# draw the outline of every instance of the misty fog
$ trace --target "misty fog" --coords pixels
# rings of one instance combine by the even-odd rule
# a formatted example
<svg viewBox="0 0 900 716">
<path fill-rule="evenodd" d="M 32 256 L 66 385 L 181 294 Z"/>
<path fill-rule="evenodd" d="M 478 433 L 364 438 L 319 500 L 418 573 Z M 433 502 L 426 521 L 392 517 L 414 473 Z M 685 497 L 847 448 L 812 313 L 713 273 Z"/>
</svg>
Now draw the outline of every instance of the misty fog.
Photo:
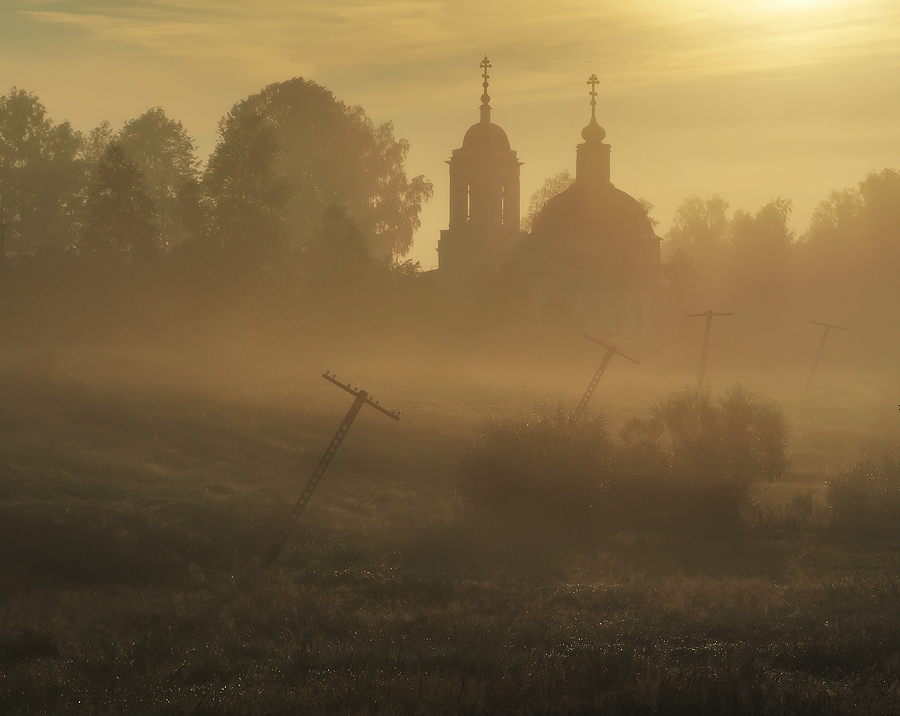
<svg viewBox="0 0 900 716">
<path fill-rule="evenodd" d="M 53 121 L 36 93 L 14 88 L 0 97 L 0 402 L 2 473 L 0 488 L 0 704 L 7 713 L 686 713 L 889 713 L 900 688 L 896 522 L 900 512 L 897 434 L 900 397 L 900 170 L 875 166 L 823 197 L 806 229 L 793 230 L 791 197 L 739 208 L 720 195 L 683 197 L 664 235 L 641 186 L 618 188 L 595 111 L 597 76 L 591 76 L 585 131 L 571 142 L 578 170 L 550 177 L 532 198 L 515 196 L 522 147 L 491 122 L 486 56 L 481 114 L 449 161 L 452 196 L 439 196 L 427 177 L 406 175 L 407 141 L 319 84 L 300 78 L 279 82 L 236 102 L 220 122 L 215 149 L 202 158 L 184 125 L 158 106 L 122 125 L 81 129 Z M 449 208 L 436 271 L 408 258 L 428 200 Z M 298 520 L 288 515 L 325 453 L 327 471 Z M 370 397 L 348 431 L 340 423 L 361 390 Z M 262 559 L 287 518 L 290 528 L 270 561 Z"/>
</svg>

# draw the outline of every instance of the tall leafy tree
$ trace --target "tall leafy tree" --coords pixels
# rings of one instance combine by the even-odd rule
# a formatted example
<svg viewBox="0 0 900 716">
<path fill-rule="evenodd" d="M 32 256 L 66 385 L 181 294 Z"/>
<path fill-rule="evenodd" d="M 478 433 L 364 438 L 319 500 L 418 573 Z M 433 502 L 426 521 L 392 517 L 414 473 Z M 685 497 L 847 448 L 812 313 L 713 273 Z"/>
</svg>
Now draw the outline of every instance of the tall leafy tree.
<svg viewBox="0 0 900 716">
<path fill-rule="evenodd" d="M 702 263 L 712 260 L 720 253 L 727 241 L 730 225 L 727 215 L 728 204 L 720 195 L 716 194 L 705 200 L 696 195 L 691 195 L 685 198 L 676 210 L 672 226 L 667 235 L 673 249 L 679 248 L 686 252 L 692 259 Z"/>
<path fill-rule="evenodd" d="M 871 172 L 859 184 L 859 192 L 862 202 L 860 213 L 861 229 L 865 242 L 873 260 L 891 271 L 896 279 L 896 273 L 900 268 L 900 171 L 892 169 Z"/>
<path fill-rule="evenodd" d="M 119 142 L 111 142 L 100 162 L 88 193 L 85 209 L 85 219 L 81 234 L 80 247 L 84 253 L 102 262 L 130 264 L 139 267 L 144 267 L 156 257 L 159 249 L 159 235 L 155 220 L 155 208 L 151 198 L 145 189 L 142 173 L 136 163 L 129 159 Z"/>
<path fill-rule="evenodd" d="M 159 231 L 160 245 L 164 248 L 176 245 L 185 239 L 189 229 L 189 220 L 187 216 L 192 201 L 196 200 L 199 175 L 199 161 L 196 156 L 196 148 L 181 122 L 168 118 L 162 108 L 156 107 L 148 110 L 138 118 L 126 122 L 118 135 L 118 141 L 128 157 L 140 168 L 147 193 L 154 202 L 157 212 L 156 219 Z"/>
<path fill-rule="evenodd" d="M 6 226 L 7 243 L 31 250 L 42 244 L 67 244 L 74 238 L 72 233 L 79 204 L 78 197 L 83 186 L 83 172 L 78 158 L 84 138 L 66 122 L 55 124 L 47 115 L 46 109 L 35 95 L 14 87 L 9 93 L 0 96 L 0 219 Z"/>
<path fill-rule="evenodd" d="M 687 301 L 697 293 L 707 300 L 712 300 L 724 291 L 723 282 L 726 272 L 731 222 L 727 215 L 729 205 L 718 193 L 706 199 L 693 195 L 687 196 L 677 208 L 664 245 L 669 255 L 669 264 L 666 270 L 680 301 Z"/>
<path fill-rule="evenodd" d="M 89 132 L 85 137 L 80 150 L 80 158 L 84 165 L 89 177 L 92 176 L 104 155 L 108 146 L 115 138 L 115 132 L 113 131 L 109 122 L 104 120 L 96 127 Z"/>
<path fill-rule="evenodd" d="M 835 268 L 846 270 L 848 265 L 871 265 L 872 261 L 896 258 L 900 249 L 898 230 L 900 226 L 900 171 L 892 169 L 871 172 L 854 188 L 832 191 L 828 197 L 818 205 L 812 216 L 809 229 L 804 237 L 805 249 L 819 261 L 835 263 Z"/>
<path fill-rule="evenodd" d="M 888 168 L 871 172 L 855 187 L 832 192 L 816 209 L 798 252 L 798 260 L 802 262 L 809 292 L 814 298 L 817 307 L 824 306 L 837 315 L 873 311 L 886 313 L 890 320 L 895 320 L 900 310 L 900 295 L 897 291 L 897 277 L 900 272 L 900 171 Z"/>
<path fill-rule="evenodd" d="M 764 205 L 754 215 L 742 208 L 736 211 L 732 221 L 733 274 L 738 295 L 756 309 L 770 309 L 783 303 L 789 280 L 789 264 L 794 235 L 788 224 L 792 209 L 791 199 L 777 198 Z"/>
<path fill-rule="evenodd" d="M 287 201 L 289 185 L 287 178 L 276 167 L 276 156 L 279 150 L 275 130 L 262 114 L 249 104 L 239 102 L 219 124 L 220 141 L 210 158 L 203 179 L 203 189 L 209 214 L 208 225 L 210 242 L 243 262 L 266 256 L 275 248 L 281 236 L 283 221 L 282 212 Z"/>
<path fill-rule="evenodd" d="M 210 159 L 204 182 L 214 230 L 226 241 L 259 241 L 263 246 L 276 244 L 301 246 L 310 241 L 318 229 L 326 207 L 339 205 L 359 228 L 372 254 L 402 256 L 411 248 L 414 230 L 419 226 L 420 205 L 432 195 L 432 185 L 421 176 L 408 178 L 403 167 L 409 147 L 407 141 L 394 139 L 391 122 L 375 125 L 360 107 L 348 107 L 324 87 L 300 78 L 270 85 L 262 91 L 237 103 L 220 123 L 218 144 Z"/>
</svg>

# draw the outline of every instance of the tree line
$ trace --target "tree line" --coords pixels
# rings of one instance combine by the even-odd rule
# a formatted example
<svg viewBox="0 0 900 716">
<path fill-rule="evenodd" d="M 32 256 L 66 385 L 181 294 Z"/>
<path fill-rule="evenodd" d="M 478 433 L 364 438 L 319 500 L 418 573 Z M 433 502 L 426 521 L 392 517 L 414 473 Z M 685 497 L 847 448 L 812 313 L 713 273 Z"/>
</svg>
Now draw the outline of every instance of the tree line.
<svg viewBox="0 0 900 716">
<path fill-rule="evenodd" d="M 54 123 L 36 95 L 16 87 L 0 98 L 0 212 L 7 252 L 32 252 L 56 248 L 78 251 L 82 256 L 145 268 L 188 242 L 211 242 L 239 253 L 262 257 L 275 249 L 296 250 L 311 242 L 323 212 L 330 206 L 340 207 L 357 224 L 371 254 L 396 258 L 407 254 L 419 221 L 420 204 L 431 195 L 431 184 L 422 177 L 407 178 L 403 167 L 409 143 L 394 138 L 391 123 L 375 125 L 360 107 L 347 106 L 318 84 L 299 78 L 267 86 L 259 93 L 239 101 L 219 123 L 217 145 L 204 168 L 197 156 L 196 146 L 180 121 L 169 118 L 161 107 L 151 108 L 115 132 L 107 121 L 85 134 L 74 129 L 69 122 Z"/>
<path fill-rule="evenodd" d="M 695 195 L 687 197 L 677 209 L 663 246 L 668 260 L 663 270 L 680 304 L 727 302 L 771 319 L 792 309 L 847 315 L 876 312 L 895 317 L 900 306 L 900 171 L 887 168 L 870 173 L 854 187 L 832 191 L 815 209 L 808 228 L 799 235 L 790 228 L 791 199 L 775 198 L 754 212 L 740 208 L 729 214 L 729 203 L 717 194 L 705 199 Z"/>
<path fill-rule="evenodd" d="M 248 300 L 248 292 L 277 283 L 286 290 L 310 297 L 325 286 L 337 290 L 325 276 L 345 277 L 344 283 L 392 282 L 415 274 L 416 265 L 402 260 L 411 247 L 422 204 L 432 195 L 432 185 L 422 176 L 408 177 L 404 166 L 409 147 L 407 140 L 394 138 L 392 123 L 374 124 L 361 107 L 346 105 L 325 88 L 302 77 L 270 85 L 235 104 L 219 124 L 216 146 L 205 165 L 198 158 L 196 145 L 181 122 L 155 106 L 115 131 L 107 121 L 84 134 L 67 122 L 54 123 L 36 94 L 15 88 L 0 97 L 0 261 L 3 319 L 18 311 L 33 312 L 39 303 L 88 300 L 86 282 L 100 292 L 166 293 L 173 302 L 179 294 L 203 305 Z"/>
</svg>

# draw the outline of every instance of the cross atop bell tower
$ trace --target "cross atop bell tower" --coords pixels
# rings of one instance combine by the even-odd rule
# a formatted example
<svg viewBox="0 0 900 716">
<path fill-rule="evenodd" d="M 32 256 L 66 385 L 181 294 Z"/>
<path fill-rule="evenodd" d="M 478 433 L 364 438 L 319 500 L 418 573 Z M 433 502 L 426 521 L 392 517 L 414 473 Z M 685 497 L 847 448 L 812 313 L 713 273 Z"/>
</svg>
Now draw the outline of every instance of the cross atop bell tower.
<svg viewBox="0 0 900 716">
<path fill-rule="evenodd" d="M 592 118 L 596 119 L 595 118 L 596 99 L 597 95 L 596 87 L 599 83 L 599 79 L 596 74 L 592 74 L 588 80 L 587 84 L 591 85 L 591 90 L 590 94 L 591 98 Z"/>
<path fill-rule="evenodd" d="M 488 71 L 492 66 L 486 54 L 479 66 L 483 71 L 482 76 L 483 80 L 482 84 L 484 91 L 481 97 L 482 104 L 481 107 L 481 122 L 490 123 L 490 112 L 491 108 L 489 104 L 491 98 L 488 93 L 489 81 L 490 76 Z"/>
</svg>

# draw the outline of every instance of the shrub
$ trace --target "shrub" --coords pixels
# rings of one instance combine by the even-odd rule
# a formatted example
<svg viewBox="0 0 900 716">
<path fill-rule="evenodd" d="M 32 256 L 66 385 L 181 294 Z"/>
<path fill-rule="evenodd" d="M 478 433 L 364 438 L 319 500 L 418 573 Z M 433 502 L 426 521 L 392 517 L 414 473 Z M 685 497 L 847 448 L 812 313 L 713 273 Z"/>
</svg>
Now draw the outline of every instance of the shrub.
<svg viewBox="0 0 900 716">
<path fill-rule="evenodd" d="M 736 384 L 717 400 L 705 389 L 689 389 L 672 393 L 653 407 L 651 421 L 662 427 L 662 433 L 669 464 L 670 480 L 678 485 L 683 517 L 737 525 L 740 512 L 749 502 L 754 488 L 759 482 L 772 480 L 782 477 L 790 463 L 787 453 L 788 424 L 780 406 L 751 392 L 741 384 Z"/>
<path fill-rule="evenodd" d="M 653 411 L 654 418 L 663 424 L 671 442 L 670 453 L 679 472 L 693 480 L 719 479 L 745 486 L 761 480 L 769 480 L 781 477 L 789 464 L 786 452 L 788 430 L 787 423 L 780 406 L 752 393 L 739 383 L 727 390 L 724 396 L 715 401 L 708 391 L 695 389 L 675 392 L 658 404 Z"/>
<path fill-rule="evenodd" d="M 561 407 L 543 410 L 526 419 L 492 419 L 462 463 L 466 476 L 464 493 L 470 504 L 477 508 L 526 517 L 547 517 L 569 521 L 589 519 L 629 528 L 732 528 L 738 525 L 741 511 L 747 506 L 756 483 L 781 477 L 788 465 L 786 446 L 788 427 L 780 407 L 736 384 L 717 400 L 704 389 L 673 392 L 654 407 L 648 419 L 633 419 L 623 427 L 618 441 L 611 440 L 604 416 L 597 415 L 574 418 Z"/>
<path fill-rule="evenodd" d="M 872 536 L 880 535 L 891 536 L 900 534 L 900 462 L 885 458 L 880 465 L 871 459 L 862 460 L 827 483 L 826 500 L 832 512 L 831 525 L 833 530 Z"/>
<path fill-rule="evenodd" d="M 539 408 L 533 415 L 523 418 L 494 418 L 487 421 L 475 444 L 462 461 L 464 475 L 463 494 L 471 506 L 499 514 L 567 520 L 584 518 L 598 501 L 610 477 L 612 450 L 606 419 L 598 414 L 574 418 L 569 410 L 558 406 Z"/>
</svg>

